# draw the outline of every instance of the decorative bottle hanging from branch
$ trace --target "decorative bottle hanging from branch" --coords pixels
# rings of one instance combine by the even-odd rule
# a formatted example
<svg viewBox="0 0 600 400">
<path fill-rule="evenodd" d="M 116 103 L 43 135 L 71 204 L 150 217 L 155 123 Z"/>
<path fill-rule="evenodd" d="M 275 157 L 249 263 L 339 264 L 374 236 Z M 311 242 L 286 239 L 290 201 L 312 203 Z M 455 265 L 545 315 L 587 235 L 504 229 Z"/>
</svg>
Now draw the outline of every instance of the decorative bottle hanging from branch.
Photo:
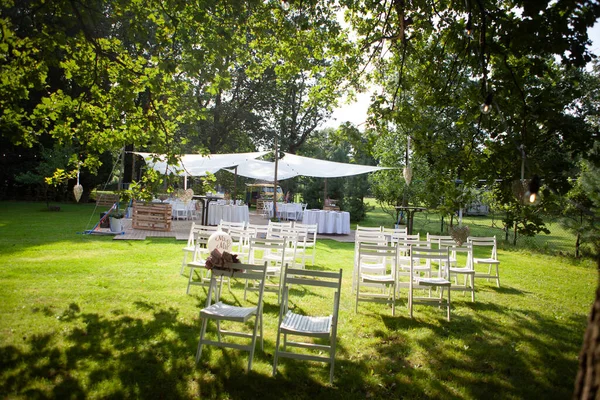
<svg viewBox="0 0 600 400">
<path fill-rule="evenodd" d="M 77 183 L 73 188 L 74 197 L 78 203 L 83 193 L 83 186 L 80 184 L 79 179 L 80 173 L 78 168 L 77 177 Z"/>
</svg>

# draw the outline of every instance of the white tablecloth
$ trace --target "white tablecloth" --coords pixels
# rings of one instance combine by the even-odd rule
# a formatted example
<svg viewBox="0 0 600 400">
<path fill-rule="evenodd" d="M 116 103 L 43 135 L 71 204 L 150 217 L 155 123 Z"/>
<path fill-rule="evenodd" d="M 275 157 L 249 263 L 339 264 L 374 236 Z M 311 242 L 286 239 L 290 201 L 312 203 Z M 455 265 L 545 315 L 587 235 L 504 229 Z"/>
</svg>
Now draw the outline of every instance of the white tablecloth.
<svg viewBox="0 0 600 400">
<path fill-rule="evenodd" d="M 165 202 L 172 204 L 172 219 L 188 219 L 190 215 L 191 211 L 196 209 L 196 201 L 194 200 L 186 202 L 181 201 L 177 200 L 166 200 Z M 178 212 L 178 210 L 185 210 L 182 212 Z"/>
<path fill-rule="evenodd" d="M 208 207 L 208 217 L 207 221 L 208 225 L 218 225 L 222 219 L 228 222 L 249 222 L 249 210 L 247 205 L 225 205 L 217 204 L 212 201 Z"/>
<path fill-rule="evenodd" d="M 302 211 L 302 203 L 277 203 L 277 211 L 279 219 L 288 220 L 295 220 L 303 217 L 297 217 Z"/>
<path fill-rule="evenodd" d="M 318 224 L 317 232 L 323 234 L 350 234 L 350 216 L 349 212 L 328 211 L 318 210 L 305 210 L 303 216 L 302 224 Z"/>
</svg>

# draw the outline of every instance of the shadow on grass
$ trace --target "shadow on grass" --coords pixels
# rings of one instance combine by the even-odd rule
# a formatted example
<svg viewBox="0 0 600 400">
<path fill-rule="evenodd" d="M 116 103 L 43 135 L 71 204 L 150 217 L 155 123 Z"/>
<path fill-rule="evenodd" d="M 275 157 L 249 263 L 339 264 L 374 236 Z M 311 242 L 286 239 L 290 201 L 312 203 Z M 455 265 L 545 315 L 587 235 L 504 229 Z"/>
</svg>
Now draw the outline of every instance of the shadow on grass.
<svg viewBox="0 0 600 400">
<path fill-rule="evenodd" d="M 373 366 L 375 373 L 383 374 L 386 385 L 397 396 L 418 396 L 424 393 L 433 398 L 450 398 L 454 397 L 483 398 L 498 395 L 511 398 L 567 398 L 571 396 L 571 384 L 574 380 L 577 369 L 577 359 L 565 355 L 577 353 L 579 348 L 572 343 L 573 326 L 581 326 L 583 318 L 571 318 L 561 323 L 531 310 L 514 309 L 506 310 L 491 303 L 474 303 L 468 307 L 475 311 L 474 317 L 453 314 L 451 323 L 444 320 L 442 311 L 434 307 L 416 307 L 413 320 L 406 315 L 394 318 L 390 316 L 381 315 L 388 332 L 376 331 L 375 335 L 381 339 L 376 349 L 380 356 Z M 402 386 L 401 382 L 410 382 L 407 393 Z M 461 388 L 464 392 L 457 393 L 455 388 Z M 437 320 L 433 314 L 440 314 Z"/>
</svg>

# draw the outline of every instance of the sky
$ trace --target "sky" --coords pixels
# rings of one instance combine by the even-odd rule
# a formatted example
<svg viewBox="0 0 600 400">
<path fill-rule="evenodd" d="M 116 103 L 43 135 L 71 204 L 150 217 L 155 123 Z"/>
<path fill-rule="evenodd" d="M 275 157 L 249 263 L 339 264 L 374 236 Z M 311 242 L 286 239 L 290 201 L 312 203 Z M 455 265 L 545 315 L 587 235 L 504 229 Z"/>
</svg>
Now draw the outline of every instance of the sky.
<svg viewBox="0 0 600 400">
<path fill-rule="evenodd" d="M 331 117 L 323 126 L 337 128 L 342 122 L 349 121 L 362 130 L 367 117 L 367 112 L 370 101 L 371 93 L 361 93 L 356 96 L 356 101 L 349 104 L 343 104 L 345 99 L 342 100 L 342 105 L 336 109 L 334 111 Z M 600 57 L 600 22 L 597 22 L 588 32 L 589 37 L 592 42 L 591 51 L 599 57 Z"/>
</svg>

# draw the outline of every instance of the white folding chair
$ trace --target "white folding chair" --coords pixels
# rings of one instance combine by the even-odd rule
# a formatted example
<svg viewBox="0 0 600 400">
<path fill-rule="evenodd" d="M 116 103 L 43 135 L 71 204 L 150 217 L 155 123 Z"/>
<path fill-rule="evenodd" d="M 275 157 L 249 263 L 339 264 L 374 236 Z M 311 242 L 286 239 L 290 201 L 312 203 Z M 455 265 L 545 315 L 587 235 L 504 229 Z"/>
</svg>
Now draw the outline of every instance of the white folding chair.
<svg viewBox="0 0 600 400">
<path fill-rule="evenodd" d="M 228 234 L 229 234 L 232 240 L 232 253 L 237 254 L 238 258 L 241 262 L 248 262 L 249 252 L 249 241 L 252 236 L 254 232 L 250 230 L 241 229 L 231 227 L 233 228 L 229 228 Z"/>
<path fill-rule="evenodd" d="M 330 383 L 333 383 L 336 346 L 337 342 L 337 328 L 342 278 L 342 269 L 338 272 L 320 271 L 287 268 L 285 273 L 283 287 L 283 299 L 281 304 L 273 366 L 273 376 L 277 373 L 278 358 L 289 358 L 330 363 Z M 322 297 L 333 300 L 333 309 L 330 315 L 324 316 L 311 314 L 305 315 L 290 309 L 290 300 L 291 291 L 289 287 L 293 284 L 311 288 L 311 290 L 321 290 L 334 291 L 333 296 L 328 293 Z M 287 351 L 287 346 L 305 348 L 326 353 L 323 355 L 298 353 Z M 328 344 L 320 344 L 300 338 L 312 338 L 325 340 Z M 288 340 L 288 336 L 292 336 L 293 340 Z M 283 344 L 281 339 L 283 333 Z"/>
<path fill-rule="evenodd" d="M 268 291 L 277 293 L 277 301 L 280 301 L 282 279 L 285 266 L 285 256 L 287 244 L 286 239 L 266 238 L 250 238 L 249 243 L 249 252 L 248 259 L 251 264 L 267 263 L 267 279 L 277 279 L 277 283 L 271 282 L 265 283 L 265 291 Z M 252 291 L 257 289 L 251 285 L 245 284 L 244 300 L 248 291 Z"/>
<path fill-rule="evenodd" d="M 317 238 L 318 224 L 307 224 L 295 223 L 294 228 L 306 230 L 307 234 L 306 239 L 304 246 L 304 250 L 305 262 L 309 257 L 311 261 L 311 265 L 314 265 L 316 253 L 316 244 Z M 312 248 L 311 255 L 307 251 Z"/>
<path fill-rule="evenodd" d="M 305 209 L 306 211 L 307 203 L 301 203 L 299 208 L 297 208 L 297 212 L 296 219 L 298 221 L 302 221 L 303 219 L 304 213 Z"/>
<path fill-rule="evenodd" d="M 432 235 L 427 232 L 427 240 L 430 244 L 430 248 L 445 248 L 456 245 L 456 243 L 452 236 L 446 235 Z M 450 253 L 450 264 L 456 264 L 456 260 L 453 256 L 453 253 Z"/>
<path fill-rule="evenodd" d="M 448 279 L 448 272 L 447 268 L 449 261 L 448 249 L 435 249 L 418 246 L 410 246 L 410 257 L 409 292 L 408 296 L 409 310 L 410 317 L 413 318 L 413 308 L 414 304 L 436 305 L 442 307 L 445 303 L 447 310 L 447 320 L 450 321 L 451 298 L 451 283 Z M 414 273 L 413 266 L 418 260 L 425 260 L 428 264 L 437 263 L 438 267 L 438 277 L 424 277 Z M 417 297 L 413 292 L 417 290 L 427 290 L 430 295 Z M 439 289 L 439 297 L 433 297 L 430 291 L 434 288 Z M 444 288 L 448 293 L 447 300 L 443 298 Z"/>
<path fill-rule="evenodd" d="M 297 245 L 301 238 L 301 235 L 299 231 L 294 230 L 294 228 L 289 228 L 281 228 L 277 230 L 268 231 L 267 238 L 272 238 L 285 239 L 286 245 L 285 255 L 283 258 L 283 262 L 287 265 L 292 267 L 296 267 L 297 255 Z M 273 252 L 273 251 L 264 259 L 269 260 L 273 259 L 278 261 L 280 257 L 279 251 Z"/>
<path fill-rule="evenodd" d="M 203 230 L 196 233 L 196 239 L 194 256 L 192 261 L 187 264 L 190 269 L 188 279 L 188 283 L 186 291 L 186 294 L 189 294 L 191 286 L 208 286 L 209 279 L 206 267 L 205 266 L 206 260 L 210 254 L 207 248 L 208 239 L 214 232 L 207 230 Z"/>
<path fill-rule="evenodd" d="M 500 262 L 497 256 L 497 245 L 496 236 L 491 237 L 468 237 L 467 242 L 473 246 L 473 267 L 475 270 L 478 265 L 482 265 L 487 267 L 487 272 L 475 272 L 475 278 L 484 278 L 489 281 L 491 279 L 496 280 L 497 286 L 500 287 L 499 266 Z M 488 251 L 482 258 L 481 256 L 484 251 Z M 495 273 L 492 272 L 494 268 Z"/>
<path fill-rule="evenodd" d="M 358 302 L 380 302 L 392 305 L 392 315 L 395 316 L 396 293 L 395 287 L 397 280 L 397 258 L 398 252 L 396 247 L 392 247 L 385 245 L 372 245 L 363 243 L 359 243 L 358 252 L 358 271 L 355 304 L 355 312 L 358 312 Z M 369 260 L 367 265 L 364 260 Z"/>
<path fill-rule="evenodd" d="M 473 257 L 472 245 L 468 243 L 461 246 L 455 245 L 449 245 L 450 257 L 449 280 L 452 280 L 453 276 L 455 280 L 450 289 L 456 291 L 470 292 L 472 302 L 475 301 L 475 286 L 474 282 L 475 278 L 475 272 L 472 259 Z M 459 277 L 464 277 L 463 283 L 459 283 Z M 461 259 L 459 263 L 459 255 Z M 454 264 L 452 261 L 454 259 Z"/>
<path fill-rule="evenodd" d="M 354 265 L 352 280 L 352 290 L 354 294 L 356 290 L 358 275 L 359 249 L 360 243 L 364 244 L 377 245 L 384 246 L 388 244 L 387 238 L 382 232 L 372 231 L 355 231 Z M 362 262 L 366 264 L 377 264 L 379 258 L 377 258 L 370 260 L 363 258 Z M 380 270 L 384 270 L 384 267 L 380 265 Z"/>
<path fill-rule="evenodd" d="M 184 255 L 181 268 L 180 274 L 184 275 L 184 269 L 187 264 L 187 254 L 193 254 L 196 250 L 196 237 L 199 231 L 206 231 L 213 232 L 217 230 L 217 227 L 212 226 L 208 226 L 197 224 L 193 221 L 192 223 L 186 246 L 183 249 Z"/>
<path fill-rule="evenodd" d="M 186 206 L 183 202 L 175 202 L 173 205 L 173 218 L 179 220 L 181 219 L 186 220 L 188 219 L 188 210 Z"/>
<path fill-rule="evenodd" d="M 249 351 L 249 358 L 247 371 L 251 371 L 258 331 L 260 328 L 260 335 L 261 349 L 263 349 L 264 340 L 263 327 L 263 317 L 262 313 L 264 288 L 267 270 L 267 265 L 235 264 L 228 264 L 225 269 L 212 269 L 206 306 L 200 312 L 202 324 L 196 356 L 196 364 L 200 360 L 203 346 L 208 345 L 225 348 L 230 348 Z M 258 281 L 258 298 L 256 304 L 249 304 L 245 306 L 227 304 L 221 299 L 222 291 L 217 289 L 225 276 L 231 279 Z M 254 318 L 254 325 L 251 332 L 240 330 L 236 331 L 222 329 L 221 323 L 227 321 L 234 323 L 241 323 L 244 327 L 251 318 Z M 206 338 L 208 320 L 216 320 L 217 330 L 217 342 Z M 236 342 L 223 340 L 223 336 L 250 338 L 250 344 L 241 344 Z M 233 304 L 239 304 L 239 297 L 232 297 Z M 213 304 L 212 297 L 214 291 L 217 298 Z"/>
</svg>

